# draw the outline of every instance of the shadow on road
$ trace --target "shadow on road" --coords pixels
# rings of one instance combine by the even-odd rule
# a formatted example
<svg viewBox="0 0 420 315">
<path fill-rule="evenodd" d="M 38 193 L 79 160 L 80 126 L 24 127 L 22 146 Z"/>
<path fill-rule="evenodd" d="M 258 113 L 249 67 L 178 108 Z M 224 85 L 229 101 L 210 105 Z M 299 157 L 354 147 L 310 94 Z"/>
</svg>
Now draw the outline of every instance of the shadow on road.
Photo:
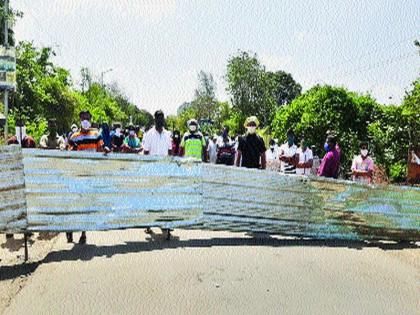
<svg viewBox="0 0 420 315">
<path fill-rule="evenodd" d="M 365 248 L 378 248 L 384 250 L 399 250 L 409 248 L 420 248 L 416 243 L 403 242 L 399 243 L 368 242 L 344 240 L 291 239 L 280 239 L 271 237 L 268 235 L 251 235 L 255 237 L 235 237 L 181 240 L 174 235 L 168 242 L 162 234 L 156 234 L 152 233 L 146 239 L 146 241 L 132 242 L 126 242 L 125 244 L 98 246 L 92 244 L 82 245 L 75 245 L 72 249 L 55 251 L 51 252 L 43 259 L 37 262 L 25 263 L 18 265 L 0 267 L 0 281 L 28 275 L 34 272 L 39 265 L 56 262 L 69 261 L 89 261 L 96 257 L 103 257 L 110 258 L 116 255 L 169 249 L 186 248 L 206 248 L 222 246 L 260 246 L 283 247 L 318 247 L 341 248 L 348 248 L 358 250 Z"/>
</svg>

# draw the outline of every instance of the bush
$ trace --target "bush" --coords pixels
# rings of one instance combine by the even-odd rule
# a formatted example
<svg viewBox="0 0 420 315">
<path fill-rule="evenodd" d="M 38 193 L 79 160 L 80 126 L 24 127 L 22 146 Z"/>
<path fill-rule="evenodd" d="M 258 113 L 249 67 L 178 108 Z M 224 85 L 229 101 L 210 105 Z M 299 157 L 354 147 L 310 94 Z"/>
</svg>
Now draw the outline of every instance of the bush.
<svg viewBox="0 0 420 315">
<path fill-rule="evenodd" d="M 289 104 L 282 107 L 278 110 L 272 124 L 272 129 L 275 137 L 282 141 L 286 141 L 286 133 L 289 128 L 293 129 L 299 139 L 303 134 L 311 144 L 315 146 L 315 153 L 322 157 L 324 155 L 323 148 L 327 131 L 333 131 L 336 135 L 342 151 L 341 166 L 341 173 L 344 175 L 350 172 L 350 168 L 353 157 L 358 154 L 359 150 L 358 143 L 362 140 L 367 140 L 367 127 L 370 121 L 374 121 L 376 116 L 380 113 L 380 108 L 376 101 L 368 95 L 360 95 L 350 92 L 343 88 L 327 86 L 315 86 Z"/>
</svg>

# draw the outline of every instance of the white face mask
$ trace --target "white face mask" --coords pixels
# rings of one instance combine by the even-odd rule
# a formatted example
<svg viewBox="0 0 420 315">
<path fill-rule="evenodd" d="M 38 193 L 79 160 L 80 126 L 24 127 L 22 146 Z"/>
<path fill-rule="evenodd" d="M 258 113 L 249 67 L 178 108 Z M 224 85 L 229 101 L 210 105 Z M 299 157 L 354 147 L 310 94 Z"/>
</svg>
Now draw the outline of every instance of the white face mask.
<svg viewBox="0 0 420 315">
<path fill-rule="evenodd" d="M 78 129 L 77 128 L 73 128 L 72 131 L 73 133 L 77 132 Z"/>
<path fill-rule="evenodd" d="M 84 121 L 81 121 L 81 125 L 82 129 L 86 129 L 85 130 L 89 129 L 91 125 L 90 121 L 86 120 L 82 120 Z"/>
<path fill-rule="evenodd" d="M 368 150 L 364 149 L 363 149 L 360 151 L 362 156 L 366 157 L 368 154 Z"/>
<path fill-rule="evenodd" d="M 115 132 L 116 136 L 120 136 L 121 134 L 121 129 L 120 128 L 116 128 Z"/>
<path fill-rule="evenodd" d="M 273 149 L 276 147 L 273 145 L 271 145 L 270 148 Z"/>
<path fill-rule="evenodd" d="M 195 125 L 190 125 L 189 127 L 190 131 L 194 131 L 193 132 L 197 130 L 197 126 Z"/>
<path fill-rule="evenodd" d="M 134 136 L 135 135 L 135 131 L 134 130 L 130 130 L 129 134 L 130 136 Z"/>
<path fill-rule="evenodd" d="M 247 127 L 247 130 L 249 134 L 255 134 L 256 130 L 256 127 L 254 126 L 250 127 Z"/>
</svg>

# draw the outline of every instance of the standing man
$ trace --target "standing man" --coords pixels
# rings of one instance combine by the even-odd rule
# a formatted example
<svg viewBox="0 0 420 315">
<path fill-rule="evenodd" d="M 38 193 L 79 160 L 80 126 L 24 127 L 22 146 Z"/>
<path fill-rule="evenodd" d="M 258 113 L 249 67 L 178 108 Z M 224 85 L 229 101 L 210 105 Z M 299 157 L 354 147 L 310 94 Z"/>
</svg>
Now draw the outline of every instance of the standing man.
<svg viewBox="0 0 420 315">
<path fill-rule="evenodd" d="M 122 148 L 125 138 L 122 132 L 121 127 L 121 123 L 114 123 L 114 128 L 113 132 L 110 133 L 111 138 L 111 142 L 112 150 L 115 152 L 121 152 Z"/>
<path fill-rule="evenodd" d="M 39 144 L 40 148 L 45 149 L 56 149 L 65 150 L 66 146 L 64 138 L 58 135 L 57 130 L 56 120 L 54 119 L 49 119 L 48 122 L 48 133 L 42 136 Z"/>
<path fill-rule="evenodd" d="M 335 136 L 329 135 L 326 140 L 324 147 L 325 151 L 327 152 L 322 160 L 321 164 L 318 170 L 318 176 L 321 176 L 333 178 L 338 178 L 339 169 L 340 165 L 340 154 L 336 147 L 337 142 Z"/>
<path fill-rule="evenodd" d="M 246 134 L 238 138 L 238 150 L 236 158 L 236 166 L 239 167 L 239 166 L 249 168 L 259 168 L 266 169 L 266 159 L 265 152 L 266 150 L 264 142 L 262 138 L 256 134 L 256 130 L 259 125 L 259 122 L 256 116 L 251 116 L 246 119 L 244 125 L 247 130 Z"/>
<path fill-rule="evenodd" d="M 299 175 L 303 175 L 307 176 L 311 174 L 311 170 L 313 165 L 313 153 L 309 146 L 308 142 L 303 137 L 300 143 L 300 144 L 300 146 L 296 152 L 297 163 L 296 166 L 296 174 Z"/>
<path fill-rule="evenodd" d="M 175 156 L 180 156 L 181 152 L 180 144 L 181 142 L 180 132 L 178 130 L 174 130 L 172 136 L 172 155 Z"/>
<path fill-rule="evenodd" d="M 292 129 L 289 129 L 286 134 L 287 138 L 287 142 L 281 145 L 280 148 L 280 156 L 279 158 L 281 162 L 280 168 L 282 173 L 287 174 L 296 174 L 295 158 L 297 150 L 297 146 L 295 144 L 295 137 L 294 133 Z"/>
<path fill-rule="evenodd" d="M 184 156 L 188 157 L 192 157 L 204 161 L 206 142 L 205 138 L 198 130 L 198 123 L 196 119 L 191 119 L 187 122 L 187 126 L 189 131 L 185 133 L 181 141 L 181 147 L 184 152 Z"/>
<path fill-rule="evenodd" d="M 280 164 L 279 155 L 279 148 L 274 139 L 271 139 L 269 143 L 269 147 L 266 151 L 267 170 L 268 169 L 269 169 L 273 171 L 278 171 L 279 169 Z"/>
<path fill-rule="evenodd" d="M 155 125 L 150 128 L 145 134 L 143 140 L 143 145 L 144 155 L 165 156 L 172 155 L 172 142 L 170 132 L 164 128 L 165 122 L 164 114 L 160 109 L 154 113 Z M 145 231 L 147 233 L 152 233 L 150 227 L 147 227 Z M 168 237 L 170 235 L 168 230 Z"/>
<path fill-rule="evenodd" d="M 110 152 L 110 149 L 104 145 L 102 138 L 98 130 L 91 128 L 91 115 L 89 111 L 83 111 L 79 113 L 79 115 L 81 128 L 80 131 L 73 133 L 69 140 L 70 150 L 83 151 L 103 152 L 108 153 Z M 86 244 L 86 232 L 83 230 L 81 236 L 79 240 L 79 244 Z M 71 232 L 66 233 L 68 243 L 73 242 L 73 233 Z"/>
<path fill-rule="evenodd" d="M 373 178 L 374 164 L 373 160 L 367 155 L 369 154 L 368 147 L 368 142 L 361 142 L 359 146 L 360 150 L 360 155 L 356 156 L 353 160 L 351 169 L 352 171 L 352 177 L 353 181 L 367 184 L 371 183 Z"/>
<path fill-rule="evenodd" d="M 209 158 L 209 162 L 213 164 L 216 164 L 217 158 L 217 147 L 216 143 L 218 138 L 217 135 L 214 135 L 212 139 L 211 141 L 210 139 L 207 149 L 207 153 Z"/>
<path fill-rule="evenodd" d="M 147 155 L 163 156 L 167 156 L 172 154 L 172 145 L 170 132 L 164 128 L 165 122 L 164 114 L 161 110 L 157 110 L 154 115 L 155 121 L 155 125 L 144 135 L 143 144 L 144 154 Z"/>
</svg>

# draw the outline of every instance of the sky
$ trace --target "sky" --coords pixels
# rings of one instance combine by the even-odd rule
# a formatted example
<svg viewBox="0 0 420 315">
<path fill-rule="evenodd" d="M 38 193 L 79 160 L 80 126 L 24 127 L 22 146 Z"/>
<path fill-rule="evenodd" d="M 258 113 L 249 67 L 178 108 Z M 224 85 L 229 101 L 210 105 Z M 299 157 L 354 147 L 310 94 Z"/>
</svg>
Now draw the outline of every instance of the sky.
<svg viewBox="0 0 420 315">
<path fill-rule="evenodd" d="M 420 74 L 420 57 L 413 42 L 416 38 L 420 40 L 420 0 L 297 0 L 291 1 L 257 0 L 29 0 L 10 0 L 10 6 L 23 11 L 24 17 L 15 24 L 16 39 L 33 41 L 36 46 L 51 46 L 56 52 L 55 63 L 70 70 L 75 84 L 80 83 L 80 69 L 87 66 L 98 80 L 102 75 L 106 84 L 117 83 L 131 100 L 140 108 L 153 112 L 159 109 L 172 115 L 182 103 L 192 100 L 198 83 L 198 74 L 201 69 L 212 74 L 217 84 L 217 97 L 222 101 L 229 100 L 225 79 L 227 60 L 241 50 L 256 53 L 261 63 L 270 71 L 284 70 L 291 73 L 296 81 L 306 90 L 317 84 L 330 84 L 344 86 L 351 90 L 372 95 L 382 104 L 400 103 L 411 84 Z"/>
</svg>

